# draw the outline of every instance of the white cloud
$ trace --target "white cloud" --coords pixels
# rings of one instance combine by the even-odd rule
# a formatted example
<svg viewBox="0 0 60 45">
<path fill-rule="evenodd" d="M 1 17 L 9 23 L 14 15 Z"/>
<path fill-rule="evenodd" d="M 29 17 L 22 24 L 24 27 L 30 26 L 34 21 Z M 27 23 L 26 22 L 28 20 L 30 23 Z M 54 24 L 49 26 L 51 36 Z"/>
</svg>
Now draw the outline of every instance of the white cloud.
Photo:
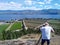
<svg viewBox="0 0 60 45">
<path fill-rule="evenodd" d="M 34 6 L 30 7 L 23 7 L 23 10 L 42 10 L 44 8 L 38 8 Z"/>
<path fill-rule="evenodd" d="M 38 2 L 38 4 L 42 4 L 42 5 L 46 3 L 42 2 Z"/>
<path fill-rule="evenodd" d="M 32 3 L 32 0 L 26 0 L 24 1 L 26 5 L 32 5 L 33 1 Z"/>
<path fill-rule="evenodd" d="M 43 5 L 40 5 L 41 8 Z"/>
<path fill-rule="evenodd" d="M 26 1 L 25 4 L 26 2 L 26 7 L 23 6 L 23 2 L 22 4 L 20 3 L 12 2 L 6 3 L 2 3 L 1 1 L 0 6 L 0 10 L 28 10 L 26 9 L 33 10 L 41 10 L 45 8 L 46 9 L 52 8 L 52 6 L 49 6 L 45 5 L 45 2 L 38 2 L 30 0 L 24 0 Z M 37 8 L 35 4 L 40 4 Z M 34 6 L 31 5 L 34 4 Z M 59 5 L 57 4 L 56 4 L 54 5 Z M 34 2 L 34 3 L 33 4 L 33 2 Z M 28 6 L 29 5 L 31 6 Z"/>
<path fill-rule="evenodd" d="M 49 4 L 52 3 L 50 2 L 54 0 L 45 0 L 43 1 L 47 4 Z"/>
<path fill-rule="evenodd" d="M 0 3 L 0 10 L 16 10 L 21 8 L 22 4 L 20 4 L 13 2 L 9 2 L 11 3 Z"/>
<path fill-rule="evenodd" d="M 41 2 L 37 2 L 38 4 L 43 5 L 47 4 L 51 4 L 51 1 L 54 1 L 52 0 L 45 0 Z"/>
<path fill-rule="evenodd" d="M 60 6 L 60 4 L 56 3 L 53 5 L 58 6 Z"/>
<path fill-rule="evenodd" d="M 52 8 L 53 7 L 49 5 L 50 6 L 46 6 L 43 8 L 48 9 Z"/>
<path fill-rule="evenodd" d="M 23 4 L 19 4 L 14 2 L 9 2 L 11 3 L 0 3 L 0 10 L 42 10 L 42 8 L 38 8 L 34 6 L 29 7 L 27 6 L 25 7 L 21 5 Z"/>
</svg>

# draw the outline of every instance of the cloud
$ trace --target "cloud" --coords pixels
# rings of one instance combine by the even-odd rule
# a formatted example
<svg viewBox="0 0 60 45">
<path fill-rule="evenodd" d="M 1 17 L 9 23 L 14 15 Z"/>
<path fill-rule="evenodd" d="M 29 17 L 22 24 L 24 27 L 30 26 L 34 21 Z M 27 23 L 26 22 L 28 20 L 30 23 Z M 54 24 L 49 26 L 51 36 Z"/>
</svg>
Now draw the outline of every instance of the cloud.
<svg viewBox="0 0 60 45">
<path fill-rule="evenodd" d="M 48 6 L 44 6 L 45 9 L 49 9 L 53 7 L 49 5 Z"/>
<path fill-rule="evenodd" d="M 35 6 L 28 7 L 30 6 L 28 6 L 24 7 L 23 4 L 12 2 L 8 3 L 0 3 L 0 10 L 42 10 L 42 8 L 38 8 Z"/>
<path fill-rule="evenodd" d="M 24 1 L 26 5 L 32 5 L 33 1 L 32 3 L 32 0 L 26 0 Z"/>
<path fill-rule="evenodd" d="M 60 6 L 60 4 L 56 3 L 53 5 L 58 6 Z"/>
<path fill-rule="evenodd" d="M 50 2 L 54 0 L 45 0 L 43 1 L 47 4 L 49 4 L 52 3 Z"/>
<path fill-rule="evenodd" d="M 44 8 L 38 8 L 34 6 L 30 7 L 23 7 L 23 10 L 42 10 Z"/>
<path fill-rule="evenodd" d="M 36 2 L 41 5 L 52 4 L 50 3 L 54 0 L 45 0 L 41 2 Z"/>
<path fill-rule="evenodd" d="M 11 3 L 0 3 L 0 10 L 16 10 L 21 8 L 22 4 L 20 4 L 13 2 L 9 2 Z"/>
<path fill-rule="evenodd" d="M 32 0 L 25 0 L 24 3 L 16 3 L 16 2 L 3 3 L 3 2 L 0 2 L 0 10 L 27 10 L 28 9 L 28 10 L 42 10 L 42 9 L 49 9 L 49 8 L 52 8 L 52 6 L 47 6 L 47 5 L 45 5 L 45 4 L 47 0 L 45 0 L 45 2 L 44 1 L 43 2 L 36 2 L 36 1 L 32 1 Z M 49 3 L 51 0 L 49 0 Z M 55 5 L 58 5 L 58 4 L 55 4 Z M 24 5 L 24 4 L 26 4 Z M 40 5 L 39 5 L 40 4 Z M 25 5 L 26 5 L 26 6 Z"/>
<path fill-rule="evenodd" d="M 38 4 L 42 4 L 42 5 L 46 3 L 42 2 L 38 2 Z"/>
</svg>

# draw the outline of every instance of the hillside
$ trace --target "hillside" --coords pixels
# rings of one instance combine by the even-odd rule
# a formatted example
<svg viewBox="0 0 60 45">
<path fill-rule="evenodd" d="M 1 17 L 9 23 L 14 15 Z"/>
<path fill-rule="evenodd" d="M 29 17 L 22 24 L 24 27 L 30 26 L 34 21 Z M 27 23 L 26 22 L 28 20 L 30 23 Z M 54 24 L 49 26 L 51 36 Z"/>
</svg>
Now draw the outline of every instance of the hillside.
<svg viewBox="0 0 60 45">
<path fill-rule="evenodd" d="M 44 22 L 47 21 L 46 19 L 43 20 L 43 19 L 29 19 L 29 20 L 24 20 L 26 25 L 29 29 L 28 30 L 25 30 L 25 33 L 24 30 L 17 31 L 15 32 L 15 31 L 12 31 L 12 30 L 15 30 L 15 29 L 17 30 L 17 29 L 21 29 L 19 27 L 21 27 L 21 22 L 19 21 L 18 22 L 14 22 L 12 26 L 13 27 L 12 30 L 7 30 L 7 32 L 6 33 L 3 31 L 4 32 L 4 35 L 3 38 L 4 38 L 4 40 L 3 40 L 2 41 L 0 40 L 0 45 L 35 45 L 39 38 L 40 37 L 40 32 L 39 33 L 37 32 L 38 30 L 34 30 L 35 27 L 44 23 Z M 52 34 L 52 38 L 51 38 L 51 45 L 60 45 L 60 36 L 59 36 L 60 35 L 60 20 L 48 20 L 49 24 L 55 29 L 55 34 L 54 35 Z M 18 28 L 16 29 L 16 25 Z M 5 38 L 8 38 L 5 40 Z M 11 27 L 9 28 L 10 29 Z M 10 24 L 11 25 L 11 23 Z M 5 38 L 4 37 L 5 36 Z M 6 37 L 6 36 L 8 36 Z M 9 39 L 11 39 L 9 40 Z M 8 23 L 9 24 L 9 23 Z M 2 25 L 2 24 L 1 24 Z M 20 25 L 20 26 L 19 25 Z M 9 27 L 9 26 L 8 26 Z M 2 36 L 2 35 L 1 36 Z"/>
<path fill-rule="evenodd" d="M 36 44 L 38 40 L 40 35 L 34 34 L 29 34 L 31 35 L 26 35 L 20 38 L 11 40 L 0 41 L 0 45 L 35 45 Z M 56 36 L 52 37 L 51 41 L 51 45 L 60 45 L 60 36 Z M 39 45 L 41 44 L 40 42 Z M 44 44 L 46 45 L 46 43 Z M 28 36 L 29 36 L 29 37 L 28 38 Z"/>
<path fill-rule="evenodd" d="M 24 15 L 37 15 L 44 14 L 42 15 L 48 14 L 55 15 L 60 14 L 60 10 L 58 9 L 45 9 L 43 10 L 0 10 L 0 14 L 11 14 Z"/>
</svg>

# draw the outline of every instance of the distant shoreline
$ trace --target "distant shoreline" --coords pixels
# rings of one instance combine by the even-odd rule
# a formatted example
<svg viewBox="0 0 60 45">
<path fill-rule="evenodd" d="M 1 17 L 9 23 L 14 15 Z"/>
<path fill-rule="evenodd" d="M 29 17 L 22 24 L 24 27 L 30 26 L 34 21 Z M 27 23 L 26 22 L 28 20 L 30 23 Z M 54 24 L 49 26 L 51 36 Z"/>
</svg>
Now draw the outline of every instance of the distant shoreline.
<svg viewBox="0 0 60 45">
<path fill-rule="evenodd" d="M 47 18 L 26 18 L 22 19 L 17 19 L 13 20 L 15 19 L 7 20 L 0 20 L 0 22 L 11 22 L 16 21 L 27 20 L 60 20 L 60 19 L 55 19 L 51 18 L 45 19 Z"/>
</svg>

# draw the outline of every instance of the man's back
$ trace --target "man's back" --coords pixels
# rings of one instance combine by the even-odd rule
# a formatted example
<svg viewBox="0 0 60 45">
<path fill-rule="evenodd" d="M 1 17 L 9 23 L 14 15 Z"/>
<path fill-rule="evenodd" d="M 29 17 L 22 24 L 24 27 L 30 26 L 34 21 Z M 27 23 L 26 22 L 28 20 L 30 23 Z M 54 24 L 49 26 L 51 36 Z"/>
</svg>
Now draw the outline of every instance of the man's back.
<svg viewBox="0 0 60 45">
<path fill-rule="evenodd" d="M 42 39 L 50 39 L 52 27 L 48 26 L 43 26 L 41 29 L 42 35 Z"/>
<path fill-rule="evenodd" d="M 51 31 L 54 32 L 53 28 L 49 26 L 50 25 L 46 22 L 41 28 L 40 31 L 41 29 L 42 34 L 42 38 L 41 45 L 44 45 L 45 41 L 47 41 L 47 45 L 50 45 L 50 43 Z"/>
</svg>

